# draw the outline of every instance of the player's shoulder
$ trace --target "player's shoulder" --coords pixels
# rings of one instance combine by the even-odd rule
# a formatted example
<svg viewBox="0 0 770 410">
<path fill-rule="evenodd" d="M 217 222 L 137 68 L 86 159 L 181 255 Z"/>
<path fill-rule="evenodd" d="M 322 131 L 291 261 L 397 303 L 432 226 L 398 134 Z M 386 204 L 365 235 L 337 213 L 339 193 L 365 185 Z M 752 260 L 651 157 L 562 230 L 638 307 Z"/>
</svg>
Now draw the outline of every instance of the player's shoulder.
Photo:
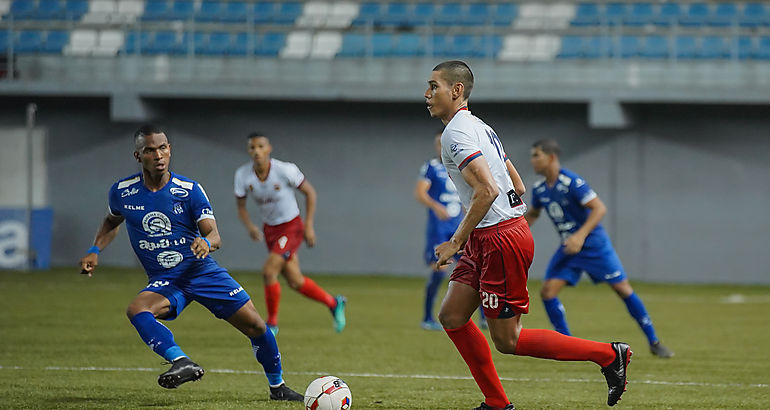
<svg viewBox="0 0 770 410">
<path fill-rule="evenodd" d="M 141 183 L 141 173 L 136 173 L 129 176 L 122 178 L 117 181 L 112 185 L 111 190 L 122 190 L 126 189 L 130 191 L 136 189 L 137 189 L 137 184 Z"/>
<path fill-rule="evenodd" d="M 578 187 L 582 186 L 587 182 L 580 175 L 566 168 L 561 168 L 558 178 L 561 183 L 566 186 L 571 186 Z"/>
<path fill-rule="evenodd" d="M 537 178 L 533 184 L 533 191 L 537 192 L 538 191 L 543 191 L 545 188 L 546 178 L 541 176 Z"/>
<path fill-rule="evenodd" d="M 248 175 L 253 167 L 253 163 L 252 162 L 248 162 L 248 163 L 243 164 L 236 169 L 236 174 L 239 175 L 244 176 Z"/>
<path fill-rule="evenodd" d="M 294 163 L 273 158 L 271 158 L 271 167 L 277 170 L 282 173 L 289 172 L 294 172 L 299 171 L 299 167 Z"/>
</svg>

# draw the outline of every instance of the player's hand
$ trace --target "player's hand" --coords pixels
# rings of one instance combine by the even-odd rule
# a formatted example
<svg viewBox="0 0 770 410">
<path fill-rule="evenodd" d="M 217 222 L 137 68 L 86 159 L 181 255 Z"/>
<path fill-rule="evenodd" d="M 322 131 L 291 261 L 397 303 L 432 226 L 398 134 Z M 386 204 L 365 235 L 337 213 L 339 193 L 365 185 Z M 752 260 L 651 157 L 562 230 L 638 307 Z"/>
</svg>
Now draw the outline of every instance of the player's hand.
<svg viewBox="0 0 770 410">
<path fill-rule="evenodd" d="M 209 244 L 201 237 L 196 237 L 190 247 L 197 260 L 198 259 L 203 259 L 209 254 L 211 250 Z"/>
<path fill-rule="evenodd" d="M 447 220 L 451 217 L 450 216 L 445 206 L 439 206 L 433 210 L 438 219 L 443 221 Z"/>
<path fill-rule="evenodd" d="M 258 242 L 262 240 L 263 236 L 260 230 L 255 226 L 252 226 L 248 228 L 248 232 L 251 239 Z"/>
<path fill-rule="evenodd" d="M 571 255 L 579 253 L 581 251 L 584 244 L 585 238 L 580 235 L 573 234 L 563 241 L 564 251 L 567 254 Z"/>
<path fill-rule="evenodd" d="M 306 226 L 304 232 L 304 238 L 306 242 L 309 247 L 314 247 L 316 242 L 316 237 L 313 226 Z"/>
<path fill-rule="evenodd" d="M 454 255 L 462 254 L 461 247 L 462 245 L 459 243 L 451 240 L 441 244 L 436 247 L 435 252 L 437 259 L 435 266 L 436 269 L 442 269 L 453 262 Z"/>
<path fill-rule="evenodd" d="M 98 255 L 94 253 L 90 253 L 85 256 L 81 258 L 79 262 L 81 270 L 80 274 L 86 274 L 90 277 L 92 277 L 92 274 L 98 264 Z"/>
</svg>

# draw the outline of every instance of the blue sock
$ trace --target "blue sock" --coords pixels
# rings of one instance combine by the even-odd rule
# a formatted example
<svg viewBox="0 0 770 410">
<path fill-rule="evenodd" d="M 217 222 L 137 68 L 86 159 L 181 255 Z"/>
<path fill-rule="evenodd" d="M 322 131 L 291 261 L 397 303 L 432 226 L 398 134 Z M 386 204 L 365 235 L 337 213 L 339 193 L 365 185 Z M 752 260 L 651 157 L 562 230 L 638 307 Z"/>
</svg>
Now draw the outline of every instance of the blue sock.
<svg viewBox="0 0 770 410">
<path fill-rule="evenodd" d="M 424 317 L 423 321 L 433 321 L 433 307 L 438 290 L 443 280 L 445 275 L 443 271 L 437 271 L 432 272 L 431 276 L 426 285 L 425 294 Z"/>
<path fill-rule="evenodd" d="M 479 316 L 480 320 L 486 320 L 486 317 L 484 312 L 483 307 L 479 306 L 478 311 L 479 312 Z"/>
<path fill-rule="evenodd" d="M 176 344 L 170 330 L 164 325 L 156 320 L 153 314 L 149 312 L 141 312 L 130 319 L 131 324 L 135 327 L 143 341 L 156 353 L 170 362 L 182 356 L 186 356 L 182 350 Z"/>
<path fill-rule="evenodd" d="M 283 383 L 281 360 L 280 353 L 273 333 L 268 329 L 263 335 L 257 338 L 250 338 L 253 350 L 257 360 L 262 365 L 269 383 L 271 387 L 276 387 Z"/>
<path fill-rule="evenodd" d="M 658 341 L 651 319 L 648 314 L 642 301 L 635 293 L 633 293 L 623 300 L 624 301 L 630 314 L 638 323 L 640 327 L 647 337 L 650 344 Z"/>
<path fill-rule="evenodd" d="M 564 307 L 558 298 L 553 298 L 549 300 L 543 300 L 544 305 L 549 318 L 556 331 L 565 335 L 571 336 L 566 320 L 565 309 Z"/>
</svg>

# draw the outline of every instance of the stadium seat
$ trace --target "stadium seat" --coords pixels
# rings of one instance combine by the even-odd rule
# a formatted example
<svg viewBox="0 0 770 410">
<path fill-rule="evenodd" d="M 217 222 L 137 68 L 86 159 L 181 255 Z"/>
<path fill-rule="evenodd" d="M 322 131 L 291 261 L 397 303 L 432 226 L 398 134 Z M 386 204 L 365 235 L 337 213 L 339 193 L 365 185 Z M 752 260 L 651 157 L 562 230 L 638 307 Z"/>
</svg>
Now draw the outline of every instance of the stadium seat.
<svg viewBox="0 0 770 410">
<path fill-rule="evenodd" d="M 0 18 L 1 18 L 10 12 L 11 0 L 0 0 Z"/>
<path fill-rule="evenodd" d="M 692 36 L 677 36 L 675 44 L 675 54 L 678 59 L 692 59 L 697 57 L 698 53 L 696 38 Z"/>
<path fill-rule="evenodd" d="M 312 35 L 310 31 L 303 30 L 301 31 L 292 31 L 287 35 L 286 44 L 280 52 L 280 56 L 283 58 L 306 58 L 310 53 L 312 45 Z"/>
<path fill-rule="evenodd" d="M 764 22 L 768 21 L 768 16 L 763 3 L 747 3 L 739 17 L 739 24 L 744 27 L 756 27 L 761 26 Z"/>
<path fill-rule="evenodd" d="M 491 16 L 490 9 L 490 5 L 486 3 L 469 3 L 467 14 L 466 12 L 462 19 L 464 25 L 481 25 L 485 24 L 489 21 Z"/>
<path fill-rule="evenodd" d="M 643 26 L 651 23 L 653 19 L 653 7 L 651 3 L 634 3 L 628 11 L 623 17 L 623 24 L 630 26 Z"/>
<path fill-rule="evenodd" d="M 384 12 L 383 7 L 378 3 L 368 2 L 360 5 L 359 12 L 358 16 L 352 20 L 352 25 L 361 25 L 374 24 L 375 20 L 381 16 Z"/>
<path fill-rule="evenodd" d="M 552 61 L 555 57 L 560 48 L 560 42 L 558 36 L 547 34 L 545 35 L 536 35 L 533 40 L 531 48 L 529 51 L 529 61 Z"/>
<path fill-rule="evenodd" d="M 697 58 L 708 59 L 721 59 L 730 57 L 730 51 L 724 38 L 720 36 L 706 36 L 702 38 L 701 46 L 697 54 Z"/>
<path fill-rule="evenodd" d="M 503 45 L 503 40 L 501 36 L 495 35 L 481 35 L 476 38 L 476 46 L 470 55 L 475 57 L 486 58 L 493 58 L 497 56 Z"/>
<path fill-rule="evenodd" d="M 385 12 L 375 17 L 374 23 L 385 26 L 404 26 L 408 24 L 408 18 L 410 13 L 406 3 L 397 2 L 387 4 Z"/>
<path fill-rule="evenodd" d="M 734 25 L 738 22 L 738 13 L 736 5 L 733 3 L 718 3 L 713 14 L 708 18 L 707 23 L 708 25 L 713 26 L 722 27 Z"/>
<path fill-rule="evenodd" d="M 318 28 L 324 26 L 331 7 L 330 3 L 319 1 L 307 1 L 304 6 L 302 14 L 297 18 L 296 25 L 300 27 Z"/>
<path fill-rule="evenodd" d="M 15 50 L 18 53 L 36 53 L 42 51 L 43 41 L 43 36 L 41 31 L 35 30 L 24 30 L 19 33 Z"/>
<path fill-rule="evenodd" d="M 269 32 L 262 35 L 255 51 L 255 54 L 262 56 L 277 56 L 281 49 L 284 47 L 286 39 L 286 34 L 281 32 Z"/>
<path fill-rule="evenodd" d="M 209 34 L 209 40 L 206 46 L 200 50 L 200 54 L 205 55 L 221 55 L 223 56 L 227 54 L 227 50 L 230 48 L 231 42 L 231 38 L 230 33 L 226 32 L 214 32 Z"/>
<path fill-rule="evenodd" d="M 277 12 L 275 3 L 271 2 L 259 2 L 253 5 L 253 23 L 260 24 L 273 22 L 273 20 Z M 238 2 L 243 4 L 243 8 L 248 11 L 248 6 L 243 2 Z M 229 9 L 229 2 L 228 7 Z"/>
<path fill-rule="evenodd" d="M 463 8 L 460 3 L 444 3 L 438 10 L 438 12 L 435 16 L 434 21 L 436 25 L 451 26 L 455 25 L 462 24 Z"/>
<path fill-rule="evenodd" d="M 101 30 L 98 35 L 97 43 L 92 52 L 94 56 L 105 56 L 109 57 L 114 56 L 118 53 L 121 47 L 124 43 L 124 33 L 120 30 L 106 29 L 108 30 Z"/>
<path fill-rule="evenodd" d="M 561 48 L 557 55 L 558 58 L 563 58 L 567 59 L 576 58 L 581 58 L 582 54 L 584 41 L 584 37 L 580 36 L 573 36 L 563 36 L 561 44 Z"/>
<path fill-rule="evenodd" d="M 182 21 L 190 20 L 193 16 L 195 11 L 194 10 L 195 2 L 190 0 L 175 0 L 171 8 L 168 12 L 167 17 L 170 20 L 184 20 Z"/>
<path fill-rule="evenodd" d="M 69 42 L 64 48 L 63 53 L 67 55 L 91 55 L 97 43 L 97 34 L 96 30 L 88 29 L 76 29 L 71 32 Z"/>
<path fill-rule="evenodd" d="M 682 11 L 679 3 L 675 2 L 666 2 L 661 4 L 659 13 L 652 18 L 654 24 L 660 26 L 669 26 L 676 25 L 682 15 Z"/>
<path fill-rule="evenodd" d="M 529 52 L 532 47 L 532 41 L 531 37 L 526 35 L 515 34 L 513 35 L 506 35 L 503 42 L 503 47 L 499 54 L 499 58 L 504 61 L 523 61 L 527 60 L 529 56 Z"/>
<path fill-rule="evenodd" d="M 346 1 L 340 1 L 332 4 L 326 19 L 326 28 L 338 28 L 340 29 L 349 27 L 355 17 L 358 13 L 359 9 L 358 3 Z"/>
<path fill-rule="evenodd" d="M 248 21 L 250 16 L 251 16 L 254 23 L 264 23 L 270 21 L 272 18 L 272 3 L 264 3 L 260 9 L 253 9 L 253 15 L 250 11 L 250 6 L 246 3 L 242 1 L 231 1 L 226 3 L 225 7 L 221 11 L 218 17 L 219 21 L 230 23 L 244 23 Z"/>
<path fill-rule="evenodd" d="M 627 14 L 627 9 L 625 3 L 610 3 L 606 5 L 604 17 L 604 22 L 609 25 L 622 25 Z"/>
<path fill-rule="evenodd" d="M 641 41 L 640 37 L 636 36 L 621 36 L 614 45 L 612 54 L 614 57 L 627 58 L 631 58 L 639 56 L 641 53 Z"/>
<path fill-rule="evenodd" d="M 144 50 L 150 43 L 151 39 L 150 33 L 144 31 L 140 32 L 134 31 L 130 31 L 127 35 L 125 40 L 124 47 L 124 52 L 128 54 L 141 54 Z M 73 33 L 74 38 L 75 33 Z"/>
<path fill-rule="evenodd" d="M 471 56 L 477 51 L 477 46 L 475 37 L 470 35 L 462 34 L 460 35 L 453 35 L 451 42 L 451 46 L 445 50 L 444 55 L 451 57 L 459 58 Z"/>
<path fill-rule="evenodd" d="M 6 54 L 13 41 L 13 34 L 10 30 L 2 29 L 0 31 L 0 54 Z"/>
<path fill-rule="evenodd" d="M 663 36 L 655 35 L 657 36 L 648 36 L 645 40 L 644 44 L 640 51 L 640 56 L 652 59 L 659 59 L 668 58 L 670 54 L 669 53 L 668 38 Z"/>
<path fill-rule="evenodd" d="M 592 36 L 587 39 L 583 52 L 583 57 L 591 59 L 604 58 L 608 57 L 610 54 L 610 38 L 603 36 Z"/>
<path fill-rule="evenodd" d="M 143 51 L 145 54 L 171 54 L 177 43 L 177 37 L 175 32 L 169 31 L 160 31 L 155 34 L 154 38 Z"/>
<path fill-rule="evenodd" d="M 37 10 L 34 16 L 35 19 L 42 20 L 52 20 L 63 19 L 65 18 L 65 14 L 63 2 L 59 0 L 40 0 L 38 4 Z"/>
<path fill-rule="evenodd" d="M 223 3 L 217 0 L 203 0 L 200 5 L 199 9 L 195 15 L 195 21 L 206 22 L 216 21 L 219 19 L 223 9 Z"/>
<path fill-rule="evenodd" d="M 598 8 L 597 4 L 593 3 L 580 3 L 576 10 L 575 16 L 571 23 L 574 26 L 592 26 L 599 25 L 601 21 L 601 15 Z"/>
<path fill-rule="evenodd" d="M 411 14 L 407 17 L 407 25 L 412 26 L 416 26 L 425 25 L 432 22 L 435 10 L 435 6 L 434 3 L 416 3 Z"/>
<path fill-rule="evenodd" d="M 24 20 L 33 18 L 36 13 L 36 5 L 34 1 L 24 0 L 14 0 L 11 4 L 9 12 L 6 18 L 10 17 L 16 20 Z"/>
<path fill-rule="evenodd" d="M 64 8 L 65 18 L 73 20 L 78 20 L 89 11 L 89 2 L 86 0 L 66 0 Z M 122 2 L 126 0 L 119 0 Z"/>
<path fill-rule="evenodd" d="M 766 60 L 770 59 L 770 36 L 763 36 L 759 38 L 758 46 L 754 55 L 758 59 Z"/>
<path fill-rule="evenodd" d="M 273 18 L 272 22 L 278 24 L 294 24 L 297 18 L 301 15 L 302 11 L 302 3 L 298 2 L 281 2 L 276 11 Z"/>
<path fill-rule="evenodd" d="M 311 49 L 310 58 L 317 59 L 332 59 L 340 51 L 342 43 L 342 34 L 337 31 L 323 31 L 315 35 L 313 39 L 313 44 Z"/>
<path fill-rule="evenodd" d="M 709 5 L 705 3 L 691 3 L 686 14 L 680 16 L 679 21 L 680 25 L 692 27 L 704 26 L 711 17 Z"/>
<path fill-rule="evenodd" d="M 155 21 L 164 20 L 168 18 L 169 14 L 169 6 L 167 1 L 163 0 L 148 0 L 145 6 L 144 13 L 142 16 L 142 20 L 147 21 Z"/>
<path fill-rule="evenodd" d="M 134 23 L 143 12 L 143 4 L 142 0 L 121 0 L 117 2 L 117 12 L 120 17 L 121 21 L 128 23 Z"/>
<path fill-rule="evenodd" d="M 754 58 L 756 52 L 754 44 L 754 39 L 749 36 L 740 36 L 733 40 L 737 42 L 737 45 L 733 51 L 737 58 L 742 59 L 747 59 Z"/>
<path fill-rule="evenodd" d="M 509 26 L 513 24 L 516 19 L 518 15 L 518 8 L 517 4 L 504 2 L 505 3 L 497 3 L 490 11 L 494 25 L 499 26 Z"/>
<path fill-rule="evenodd" d="M 409 33 L 407 34 L 399 34 L 395 36 L 395 38 L 392 55 L 400 57 L 410 57 L 423 56 L 425 53 L 425 48 L 422 37 L 416 34 Z"/>
<path fill-rule="evenodd" d="M 372 56 L 377 57 L 385 57 L 390 56 L 393 52 L 393 36 L 389 33 L 374 33 L 371 37 L 372 52 Z"/>
<path fill-rule="evenodd" d="M 48 32 L 46 38 L 45 42 L 41 50 L 42 52 L 47 53 L 60 54 L 69 41 L 69 31 L 54 30 Z"/>
<path fill-rule="evenodd" d="M 253 54 L 253 51 L 255 47 L 255 41 L 254 36 L 249 33 L 243 32 L 238 32 L 233 35 L 232 41 L 225 51 L 227 55 L 236 56 L 245 56 Z"/>
<path fill-rule="evenodd" d="M 364 35 L 352 33 L 344 33 L 342 40 L 342 45 L 337 56 L 342 57 L 362 57 L 366 55 L 367 51 L 367 42 Z"/>
</svg>

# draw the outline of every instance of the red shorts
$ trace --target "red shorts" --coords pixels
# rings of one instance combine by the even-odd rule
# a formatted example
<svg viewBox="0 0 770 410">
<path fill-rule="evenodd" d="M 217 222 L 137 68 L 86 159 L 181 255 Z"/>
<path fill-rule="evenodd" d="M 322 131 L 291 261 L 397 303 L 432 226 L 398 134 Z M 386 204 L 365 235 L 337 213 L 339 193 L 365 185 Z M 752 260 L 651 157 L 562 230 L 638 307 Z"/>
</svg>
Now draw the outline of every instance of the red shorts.
<svg viewBox="0 0 770 410">
<path fill-rule="evenodd" d="M 491 318 L 507 318 L 528 313 L 529 299 L 527 286 L 528 270 L 534 257 L 534 242 L 528 225 L 524 217 L 508 220 L 489 227 L 474 229 L 471 234 L 464 248 L 464 252 L 451 275 L 450 280 L 469 285 L 479 292 L 484 313 Z"/>
<path fill-rule="evenodd" d="M 293 256 L 299 248 L 304 238 L 304 227 L 301 217 L 297 216 L 292 220 L 282 224 L 276 225 L 270 225 L 264 224 L 263 229 L 266 243 L 268 251 L 283 256 L 286 261 Z"/>
</svg>

